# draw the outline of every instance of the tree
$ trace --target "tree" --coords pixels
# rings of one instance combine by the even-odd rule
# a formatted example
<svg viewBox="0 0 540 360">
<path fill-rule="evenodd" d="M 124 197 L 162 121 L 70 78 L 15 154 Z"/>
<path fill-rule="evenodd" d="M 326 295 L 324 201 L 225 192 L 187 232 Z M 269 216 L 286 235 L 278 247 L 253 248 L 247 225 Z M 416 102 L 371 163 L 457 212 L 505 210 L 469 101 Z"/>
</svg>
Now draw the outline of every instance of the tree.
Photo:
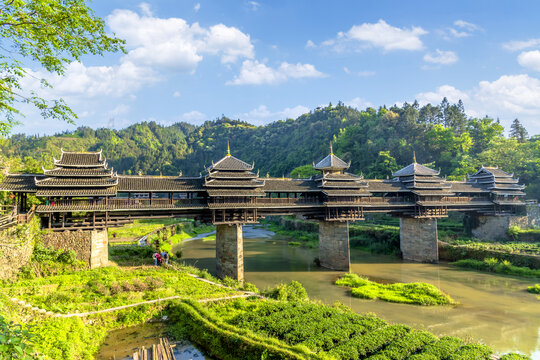
<svg viewBox="0 0 540 360">
<path fill-rule="evenodd" d="M 31 63 L 37 63 L 49 72 L 63 75 L 66 65 L 72 61 L 80 61 L 83 55 L 89 54 L 98 55 L 108 52 L 123 51 L 123 40 L 107 35 L 104 29 L 104 23 L 87 5 L 87 0 L 4 0 L 0 8 L 0 35 L 3 40 L 0 49 L 0 113 L 3 118 L 0 122 L 0 133 L 6 135 L 16 122 L 16 116 L 24 116 L 20 111 L 20 105 L 26 103 L 35 106 L 44 118 L 53 118 L 71 122 L 78 117 L 62 99 L 52 100 L 44 100 L 34 90 L 22 88 L 22 79 L 30 75 L 26 67 Z M 46 80 L 41 79 L 41 86 L 50 87 Z"/>
<path fill-rule="evenodd" d="M 513 122 L 510 128 L 510 137 L 514 138 L 518 140 L 518 142 L 522 143 L 526 141 L 528 134 L 527 130 L 525 128 L 516 117 Z"/>
<path fill-rule="evenodd" d="M 292 178 L 308 178 L 319 173 L 318 171 L 314 169 L 312 165 L 305 165 L 297 167 L 291 171 L 290 176 Z"/>
<path fill-rule="evenodd" d="M 398 171 L 399 167 L 396 162 L 395 158 L 390 155 L 390 151 L 380 151 L 376 160 L 369 168 L 369 172 L 368 177 L 373 178 L 381 178 L 390 177 L 394 171 Z"/>
</svg>

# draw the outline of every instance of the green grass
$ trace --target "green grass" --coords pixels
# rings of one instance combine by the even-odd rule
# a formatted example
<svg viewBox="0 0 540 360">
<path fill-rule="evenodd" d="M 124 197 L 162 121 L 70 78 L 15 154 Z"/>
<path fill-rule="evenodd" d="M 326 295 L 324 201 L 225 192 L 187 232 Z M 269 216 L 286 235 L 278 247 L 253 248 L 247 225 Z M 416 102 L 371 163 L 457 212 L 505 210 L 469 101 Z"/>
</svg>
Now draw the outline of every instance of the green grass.
<svg viewBox="0 0 540 360">
<path fill-rule="evenodd" d="M 508 260 L 500 261 L 494 258 L 489 258 L 482 261 L 470 259 L 459 260 L 450 264 L 463 268 L 471 269 L 488 272 L 492 272 L 500 274 L 504 274 L 522 277 L 540 278 L 540 269 L 535 270 L 527 267 L 514 266 Z"/>
<path fill-rule="evenodd" d="M 140 237 L 145 235 L 155 230 L 167 225 L 170 225 L 182 222 L 182 219 L 143 219 L 141 220 L 136 220 L 131 224 L 127 224 L 122 227 L 116 228 L 109 228 L 108 231 L 109 238 L 114 238 L 116 234 L 117 239 L 121 238 L 125 238 Z"/>
<path fill-rule="evenodd" d="M 525 242 L 507 242 L 501 243 L 485 242 L 475 239 L 456 239 L 448 241 L 450 244 L 455 245 L 465 246 L 472 249 L 491 250 L 499 251 L 512 254 L 517 253 L 517 254 L 540 255 L 540 242 L 531 242 L 533 243 Z"/>
<path fill-rule="evenodd" d="M 84 312 L 103 309 L 155 299 L 179 295 L 195 299 L 224 296 L 235 292 L 228 289 L 201 282 L 188 275 L 185 271 L 174 271 L 159 267 L 148 266 L 150 267 L 130 268 L 109 267 L 83 271 L 76 273 L 16 282 L 0 288 L 2 293 L 10 297 L 15 297 L 46 310 L 63 313 L 79 311 Z"/>
<path fill-rule="evenodd" d="M 420 305 L 442 305 L 455 304 L 456 302 L 449 296 L 430 284 L 422 283 L 405 283 L 381 284 L 371 281 L 364 277 L 359 276 L 355 274 L 345 274 L 335 282 L 336 285 L 350 287 L 352 296 L 367 299 L 379 299 L 384 301 Z"/>
</svg>

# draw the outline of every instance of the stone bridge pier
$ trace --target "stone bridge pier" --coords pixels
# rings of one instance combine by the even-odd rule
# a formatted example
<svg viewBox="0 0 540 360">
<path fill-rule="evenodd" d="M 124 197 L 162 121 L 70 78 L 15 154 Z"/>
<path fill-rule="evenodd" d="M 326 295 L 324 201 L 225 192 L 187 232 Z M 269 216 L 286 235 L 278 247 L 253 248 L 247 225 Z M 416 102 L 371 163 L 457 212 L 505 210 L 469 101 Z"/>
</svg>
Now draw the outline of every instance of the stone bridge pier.
<svg viewBox="0 0 540 360">
<path fill-rule="evenodd" d="M 437 263 L 439 259 L 438 248 L 437 221 L 435 218 L 425 218 L 419 219 L 402 217 L 400 220 L 400 247 L 403 259 L 420 262 Z"/>
<path fill-rule="evenodd" d="M 487 216 L 476 214 L 468 214 L 464 220 L 466 228 L 470 234 L 476 238 L 486 241 L 507 241 L 512 240 L 508 233 L 508 229 L 513 226 L 518 226 L 525 229 L 529 224 L 529 220 L 527 216 L 518 216 L 514 215 L 506 216 Z"/>
<path fill-rule="evenodd" d="M 238 224 L 225 225 L 216 225 L 216 273 L 217 277 L 222 278 L 229 277 L 243 283 L 244 279 L 243 240 L 242 225 Z"/>
<path fill-rule="evenodd" d="M 50 232 L 43 235 L 42 242 L 45 247 L 52 247 L 56 250 L 60 249 L 67 250 L 73 250 L 77 255 L 77 259 L 87 262 L 92 269 L 108 265 L 108 233 L 107 229 L 99 229 L 97 230 L 67 230 L 60 232 Z"/>
<path fill-rule="evenodd" d="M 343 271 L 350 271 L 349 230 L 348 222 L 326 221 L 319 221 L 319 258 L 321 266 L 329 269 Z"/>
</svg>

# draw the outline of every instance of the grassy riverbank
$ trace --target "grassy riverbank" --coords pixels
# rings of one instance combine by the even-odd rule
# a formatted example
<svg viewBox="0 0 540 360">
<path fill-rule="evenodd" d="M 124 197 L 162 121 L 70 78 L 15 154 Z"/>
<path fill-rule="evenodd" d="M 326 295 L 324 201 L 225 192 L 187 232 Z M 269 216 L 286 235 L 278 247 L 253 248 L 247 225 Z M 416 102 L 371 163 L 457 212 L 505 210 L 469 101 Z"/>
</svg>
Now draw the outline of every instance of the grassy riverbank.
<svg viewBox="0 0 540 360">
<path fill-rule="evenodd" d="M 356 274 L 345 274 L 334 283 L 339 286 L 350 287 L 352 296 L 367 299 L 379 299 L 384 301 L 428 306 L 437 305 L 448 305 L 457 303 L 449 296 L 432 285 L 425 283 L 406 283 L 380 284 L 369 280 Z"/>
<path fill-rule="evenodd" d="M 514 266 L 510 262 L 505 260 L 501 261 L 495 258 L 489 258 L 482 260 L 466 259 L 457 261 L 451 264 L 463 268 L 509 275 L 517 276 L 521 277 L 540 278 L 540 270 L 526 267 Z"/>
</svg>

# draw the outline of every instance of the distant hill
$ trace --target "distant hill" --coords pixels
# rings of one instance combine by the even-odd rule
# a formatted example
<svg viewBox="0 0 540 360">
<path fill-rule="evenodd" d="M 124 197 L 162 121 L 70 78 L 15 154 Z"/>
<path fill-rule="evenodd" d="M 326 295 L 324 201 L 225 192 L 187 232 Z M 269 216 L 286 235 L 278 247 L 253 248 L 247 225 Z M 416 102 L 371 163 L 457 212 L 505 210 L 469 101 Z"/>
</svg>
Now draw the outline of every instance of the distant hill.
<svg viewBox="0 0 540 360">
<path fill-rule="evenodd" d="M 260 170 L 260 175 L 287 176 L 297 167 L 317 161 L 327 154 L 330 140 L 334 142 L 334 152 L 345 160 L 351 161 L 350 171 L 372 177 L 384 178 L 400 167 L 411 163 L 414 150 L 419 162 L 441 169 L 441 175 L 456 179 L 462 179 L 481 165 L 498 166 L 507 171 L 516 173 L 522 183 L 528 184 L 528 194 L 540 198 L 540 136 L 525 138 L 517 131 L 515 138 L 504 139 L 502 126 L 492 119 L 466 119 L 462 103 L 452 104 L 445 101 L 439 105 L 419 107 L 417 103 L 404 105 L 399 107 L 359 110 L 339 104 L 316 109 L 295 119 L 274 122 L 264 126 L 255 126 L 239 120 L 232 120 L 225 117 L 196 126 L 185 123 L 163 126 L 150 122 L 138 123 L 121 130 L 79 128 L 73 132 L 41 137 L 18 134 L 0 141 L 0 149 L 6 158 L 20 158 L 31 157 L 46 166 L 52 166 L 52 156 L 60 157 L 60 148 L 72 151 L 93 151 L 102 149 L 109 162 L 119 173 L 130 174 L 138 173 L 172 175 L 198 175 L 203 169 L 226 154 L 226 140 L 230 140 L 232 154 L 248 162 L 255 162 L 255 169 Z"/>
</svg>

